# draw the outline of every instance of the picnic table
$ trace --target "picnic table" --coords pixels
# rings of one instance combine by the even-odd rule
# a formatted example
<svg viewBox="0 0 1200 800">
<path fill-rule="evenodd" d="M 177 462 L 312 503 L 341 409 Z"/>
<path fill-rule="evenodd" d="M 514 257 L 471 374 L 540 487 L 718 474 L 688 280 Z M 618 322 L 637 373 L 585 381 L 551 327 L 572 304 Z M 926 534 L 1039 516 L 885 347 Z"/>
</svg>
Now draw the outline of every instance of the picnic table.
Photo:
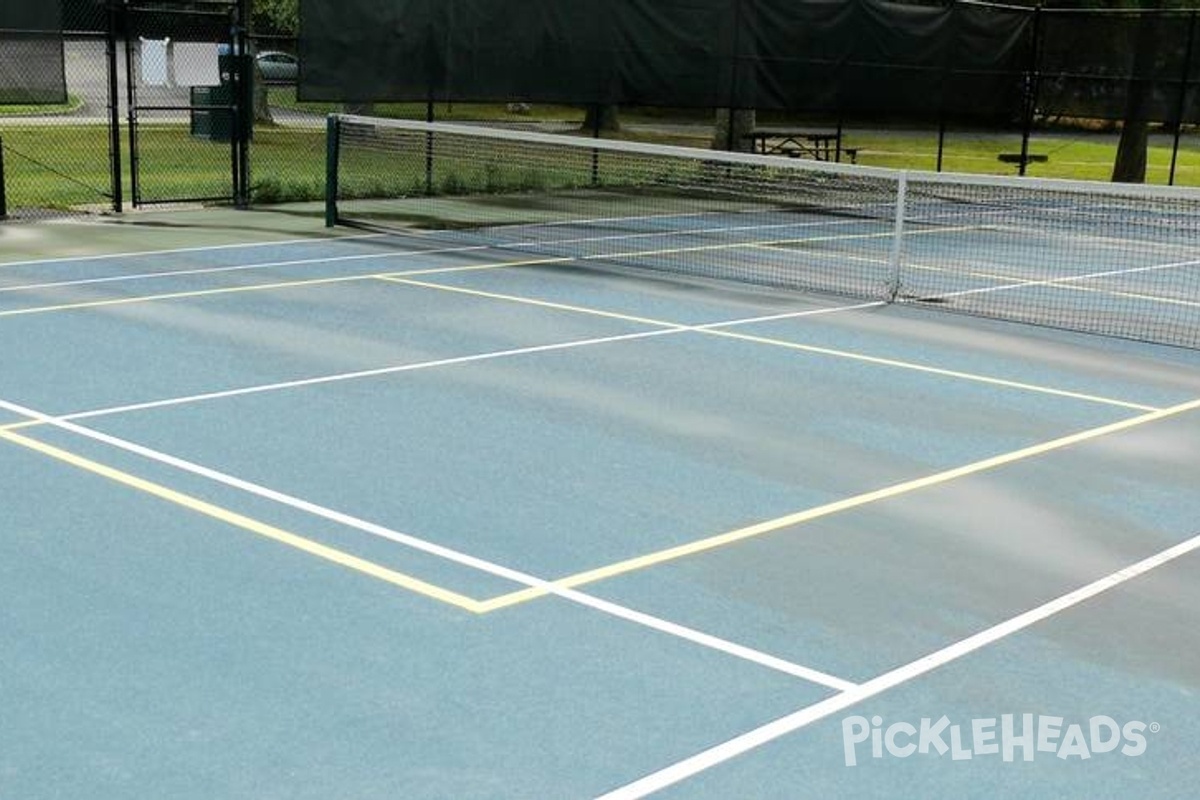
<svg viewBox="0 0 1200 800">
<path fill-rule="evenodd" d="M 849 156 L 851 161 L 856 161 L 857 148 L 843 149 L 841 141 L 841 131 L 822 131 L 776 128 L 757 128 L 746 134 L 743 138 L 751 142 L 753 151 L 763 154 L 783 155 L 796 158 L 805 157 L 826 161 L 840 161 L 843 153 Z"/>
</svg>

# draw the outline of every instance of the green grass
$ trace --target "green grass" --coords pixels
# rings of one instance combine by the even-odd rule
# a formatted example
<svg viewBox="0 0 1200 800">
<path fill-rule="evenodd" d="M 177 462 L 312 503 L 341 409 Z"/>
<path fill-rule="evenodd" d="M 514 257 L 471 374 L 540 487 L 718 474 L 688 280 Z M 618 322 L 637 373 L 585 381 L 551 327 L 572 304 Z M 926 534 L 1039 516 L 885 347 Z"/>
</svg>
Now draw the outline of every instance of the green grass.
<svg viewBox="0 0 1200 800">
<path fill-rule="evenodd" d="M 1110 181 L 1118 140 L 1118 136 L 1084 132 L 1066 133 L 1036 134 L 1031 138 L 1029 153 L 1047 155 L 1047 162 L 1030 164 L 1027 169 L 1027 176 L 1099 181 Z M 919 170 L 935 170 L 937 165 L 937 132 L 925 134 L 846 131 L 843 146 L 859 148 L 858 163 L 875 166 Z M 1001 163 L 998 155 L 1020 152 L 1020 134 L 1014 133 L 1006 137 L 966 133 L 949 133 L 946 140 L 942 169 L 948 172 L 979 173 L 1016 175 L 1016 165 Z M 1176 185 L 1200 186 L 1200 143 L 1190 136 L 1181 145 L 1176 171 Z M 1147 183 L 1167 184 L 1172 153 L 1170 143 L 1154 144 L 1148 148 Z"/>
<path fill-rule="evenodd" d="M 4 149 L 5 178 L 9 208 L 36 207 L 65 210 L 86 207 L 111 207 L 108 130 L 104 125 L 82 125 L 0 126 Z M 184 125 L 139 126 L 140 174 L 142 196 L 146 201 L 217 197 L 229 194 L 231 145 L 192 137 Z M 252 190 L 258 203 L 321 198 L 324 175 L 324 131 L 265 128 L 256 131 L 252 151 Z M 128 139 L 123 130 L 121 156 L 126 177 L 123 192 L 128 204 L 130 196 Z"/>
<path fill-rule="evenodd" d="M 72 95 L 68 95 L 67 103 L 58 104 L 20 105 L 0 105 L 0 117 L 13 116 L 55 116 L 72 113 L 80 108 L 83 104 L 82 98 Z"/>
<path fill-rule="evenodd" d="M 81 124 L 25 125 L 12 118 L 0 126 L 5 152 L 6 184 L 10 208 L 33 206 L 59 209 L 108 205 L 109 179 L 108 136 L 106 126 Z M 147 201 L 222 196 L 229 192 L 229 146 L 191 137 L 185 125 L 161 125 L 140 127 L 142 192 Z M 253 202 L 266 203 L 321 199 L 324 179 L 324 130 L 281 126 L 257 127 L 251 153 Z M 1107 181 L 1116 151 L 1116 134 L 1076 133 L 1035 135 L 1030 152 L 1048 155 L 1048 163 L 1030 165 L 1029 175 Z M 843 144 L 857 148 L 859 164 L 931 171 L 936 165 L 936 132 L 862 131 L 847 129 Z M 955 132 L 947 136 L 943 169 L 954 172 L 1016 174 L 1014 166 L 998 162 L 997 155 L 1019 151 L 1019 134 L 1001 136 Z M 441 178 L 440 191 L 456 195 L 480 184 L 498 192 L 514 185 L 518 191 L 558 180 L 554 174 L 515 176 L 495 172 L 478 174 L 460 173 Z M 683 133 L 639 128 L 646 118 L 628 113 L 620 137 L 706 147 L 711 135 L 703 124 Z M 385 189 L 394 194 L 398 182 L 406 193 L 423 180 L 423 167 L 410 169 L 406 177 L 397 176 L 393 158 L 382 158 L 374 168 L 366 170 L 362 194 Z M 1200 186 L 1200 140 L 1192 134 L 1180 152 L 1176 184 Z M 1149 152 L 1148 182 L 1165 184 L 1171 155 L 1169 139 L 1156 139 Z M 456 106 L 460 119 L 478 119 L 487 114 L 512 119 L 503 106 Z M 563 107 L 556 110 L 564 120 L 579 110 Z M 123 138 L 121 156 L 128 173 L 128 147 Z M 534 107 L 535 115 L 542 119 L 543 107 Z M 391 109 L 400 111 L 420 108 L 416 105 Z M 382 184 L 374 188 L 367 184 L 374 180 Z M 123 187 L 128 202 L 129 186 Z"/>
</svg>

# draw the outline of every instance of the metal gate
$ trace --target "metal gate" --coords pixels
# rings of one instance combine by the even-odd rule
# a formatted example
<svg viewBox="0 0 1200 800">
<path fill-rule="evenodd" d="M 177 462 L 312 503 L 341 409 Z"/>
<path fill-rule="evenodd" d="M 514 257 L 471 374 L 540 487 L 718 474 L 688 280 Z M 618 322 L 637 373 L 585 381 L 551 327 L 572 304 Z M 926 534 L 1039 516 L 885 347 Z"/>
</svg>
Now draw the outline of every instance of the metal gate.
<svg viewBox="0 0 1200 800">
<path fill-rule="evenodd" d="M 247 204 L 248 150 L 252 118 L 249 65 L 244 24 L 245 0 L 198 0 L 184 1 L 131 0 L 121 7 L 127 94 L 127 123 L 131 200 L 134 207 L 166 203 L 195 202 L 232 202 L 240 206 Z"/>
</svg>

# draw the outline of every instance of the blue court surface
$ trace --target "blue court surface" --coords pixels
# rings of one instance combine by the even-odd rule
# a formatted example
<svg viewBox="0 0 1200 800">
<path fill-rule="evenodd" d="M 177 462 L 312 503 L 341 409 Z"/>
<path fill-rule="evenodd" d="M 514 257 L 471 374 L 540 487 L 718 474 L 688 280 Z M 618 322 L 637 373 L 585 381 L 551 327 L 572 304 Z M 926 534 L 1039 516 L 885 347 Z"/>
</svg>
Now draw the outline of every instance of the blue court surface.
<svg viewBox="0 0 1200 800">
<path fill-rule="evenodd" d="M 463 234 L 325 235 L 314 220 L 295 216 L 289 237 L 262 214 L 240 232 L 202 211 L 156 222 L 0 228 L 0 293 L 0 466 L 7 477 L 0 523 L 0 798 L 464 798 L 1193 797 L 1200 698 L 1200 351 L 971 317 L 919 304 L 884 304 L 627 268 L 625 249 L 538 257 Z M 979 254 L 977 284 L 1008 287 L 1012 270 Z M 1148 298 L 1137 299 L 1195 315 L 1200 306 L 1183 297 Z M 781 259 L 805 246 L 792 239 L 760 258 Z"/>
</svg>

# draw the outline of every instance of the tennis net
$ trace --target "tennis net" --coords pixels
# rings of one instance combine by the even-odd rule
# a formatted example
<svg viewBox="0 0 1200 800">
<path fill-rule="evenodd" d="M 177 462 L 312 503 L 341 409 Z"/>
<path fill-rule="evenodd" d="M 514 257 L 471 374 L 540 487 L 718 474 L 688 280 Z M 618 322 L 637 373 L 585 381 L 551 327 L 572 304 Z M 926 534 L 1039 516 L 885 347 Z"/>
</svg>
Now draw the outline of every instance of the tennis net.
<svg viewBox="0 0 1200 800">
<path fill-rule="evenodd" d="M 908 172 L 766 155 L 734 153 L 503 129 L 338 115 L 329 118 L 327 222 L 395 230 L 434 231 L 458 244 L 484 246 L 556 263 L 657 271 L 888 302 L 909 303 L 982 316 L 1195 348 L 1200 347 L 1200 192 L 1170 188 L 1001 177 Z"/>
</svg>

